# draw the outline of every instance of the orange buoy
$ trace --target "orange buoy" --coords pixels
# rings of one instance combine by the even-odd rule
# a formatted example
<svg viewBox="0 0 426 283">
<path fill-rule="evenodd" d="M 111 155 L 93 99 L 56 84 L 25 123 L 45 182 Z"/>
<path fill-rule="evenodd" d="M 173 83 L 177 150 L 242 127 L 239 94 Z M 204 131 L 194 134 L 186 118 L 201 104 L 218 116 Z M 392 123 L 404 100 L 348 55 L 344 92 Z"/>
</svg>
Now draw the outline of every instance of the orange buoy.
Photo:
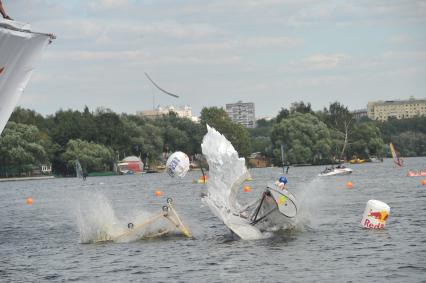
<svg viewBox="0 0 426 283">
<path fill-rule="evenodd" d="M 353 186 L 352 181 L 351 183 L 350 181 L 346 183 L 346 187 L 348 188 L 352 188 Z"/>
<path fill-rule="evenodd" d="M 243 189 L 244 192 L 250 192 L 251 191 L 251 187 L 249 186 L 244 186 Z"/>
<path fill-rule="evenodd" d="M 162 194 L 163 193 L 159 190 L 158 190 L 154 192 L 155 196 L 161 196 Z"/>
<path fill-rule="evenodd" d="M 424 180 L 422 180 L 422 185 L 424 185 L 425 187 L 426 183 L 426 179 Z"/>
<path fill-rule="evenodd" d="M 30 197 L 26 199 L 26 204 L 31 205 L 32 205 L 33 201 L 31 197 Z"/>
</svg>

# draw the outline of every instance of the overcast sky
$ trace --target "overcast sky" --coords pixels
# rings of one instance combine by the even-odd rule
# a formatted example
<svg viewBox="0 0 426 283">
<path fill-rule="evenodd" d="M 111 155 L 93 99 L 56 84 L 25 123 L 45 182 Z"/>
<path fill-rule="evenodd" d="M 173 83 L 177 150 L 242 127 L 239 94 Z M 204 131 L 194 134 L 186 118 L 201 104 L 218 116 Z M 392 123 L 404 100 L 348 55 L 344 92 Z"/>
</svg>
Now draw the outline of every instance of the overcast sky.
<svg viewBox="0 0 426 283">
<path fill-rule="evenodd" d="M 337 100 L 352 109 L 366 108 L 367 101 L 426 97 L 426 1 L 360 0 L 352 1 L 282 0 L 93 0 L 2 0 L 7 11 L 14 20 L 31 23 L 34 30 L 55 33 L 58 37 L 47 49 L 20 101 L 20 106 L 32 109 L 44 115 L 54 113 L 61 108 L 82 110 L 85 104 L 92 110 L 98 107 L 109 108 L 116 112 L 134 113 L 138 111 L 152 109 L 155 95 L 155 105 L 190 105 L 196 117 L 204 106 L 224 107 L 226 103 L 241 101 L 255 103 L 256 117 L 275 116 L 282 107 L 288 108 L 293 101 L 310 102 L 315 111 Z M 180 95 L 179 99 L 167 96 L 156 90 L 144 76 L 145 71 L 164 89 Z"/>
</svg>

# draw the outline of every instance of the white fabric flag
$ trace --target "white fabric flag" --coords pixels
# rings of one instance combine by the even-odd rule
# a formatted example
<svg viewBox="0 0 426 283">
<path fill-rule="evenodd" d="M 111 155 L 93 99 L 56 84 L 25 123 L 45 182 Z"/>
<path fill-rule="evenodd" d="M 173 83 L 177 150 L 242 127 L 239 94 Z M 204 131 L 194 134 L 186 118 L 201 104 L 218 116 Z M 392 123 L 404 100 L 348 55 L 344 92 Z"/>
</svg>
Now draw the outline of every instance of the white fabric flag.
<svg viewBox="0 0 426 283">
<path fill-rule="evenodd" d="M 30 26 L 18 22 L 0 19 L 0 135 L 6 124 L 29 80 L 37 62 L 41 56 L 43 50 L 50 40 L 52 36 L 45 34 L 35 33 L 30 31 Z"/>
</svg>

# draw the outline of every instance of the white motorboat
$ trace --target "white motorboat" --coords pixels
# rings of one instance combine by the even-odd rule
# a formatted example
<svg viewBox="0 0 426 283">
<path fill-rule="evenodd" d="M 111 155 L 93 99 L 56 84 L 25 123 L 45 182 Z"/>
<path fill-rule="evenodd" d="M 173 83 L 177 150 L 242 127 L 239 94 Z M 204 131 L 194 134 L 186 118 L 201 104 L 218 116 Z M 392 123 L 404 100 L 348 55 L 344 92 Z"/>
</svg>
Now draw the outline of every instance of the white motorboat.
<svg viewBox="0 0 426 283">
<path fill-rule="evenodd" d="M 326 176 L 345 175 L 350 174 L 354 171 L 353 170 L 342 165 L 340 165 L 336 167 L 327 167 L 325 170 L 318 174 L 318 176 Z"/>
</svg>

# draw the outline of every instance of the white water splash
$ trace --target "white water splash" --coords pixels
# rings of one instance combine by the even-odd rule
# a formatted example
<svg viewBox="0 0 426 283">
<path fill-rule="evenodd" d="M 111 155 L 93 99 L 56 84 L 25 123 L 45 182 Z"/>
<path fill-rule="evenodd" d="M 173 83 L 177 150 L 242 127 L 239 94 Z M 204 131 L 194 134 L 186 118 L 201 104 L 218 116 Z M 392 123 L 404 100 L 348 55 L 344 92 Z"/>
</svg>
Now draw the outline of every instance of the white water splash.
<svg viewBox="0 0 426 283">
<path fill-rule="evenodd" d="M 76 210 L 76 218 L 80 233 L 80 243 L 93 243 L 107 239 L 113 239 L 117 242 L 130 242 L 135 241 L 145 236 L 158 233 L 160 231 L 167 229 L 167 223 L 163 221 L 154 221 L 145 227 L 133 233 L 125 234 L 129 231 L 128 224 L 132 223 L 135 227 L 147 221 L 153 217 L 153 214 L 140 210 L 136 212 L 134 216 L 126 220 L 121 220 L 117 217 L 113 208 L 108 199 L 103 194 L 99 193 L 88 193 L 84 196 L 84 200 L 81 200 Z M 120 235 L 126 235 L 123 237 Z"/>
<path fill-rule="evenodd" d="M 315 228 L 320 221 L 320 215 L 318 214 L 321 210 L 322 206 L 326 203 L 328 198 L 326 190 L 326 184 L 323 179 L 317 177 L 308 183 L 299 185 L 297 188 L 297 197 L 299 205 L 298 216 L 297 215 L 295 226 L 296 230 L 303 230 L 307 227 Z"/>
</svg>

